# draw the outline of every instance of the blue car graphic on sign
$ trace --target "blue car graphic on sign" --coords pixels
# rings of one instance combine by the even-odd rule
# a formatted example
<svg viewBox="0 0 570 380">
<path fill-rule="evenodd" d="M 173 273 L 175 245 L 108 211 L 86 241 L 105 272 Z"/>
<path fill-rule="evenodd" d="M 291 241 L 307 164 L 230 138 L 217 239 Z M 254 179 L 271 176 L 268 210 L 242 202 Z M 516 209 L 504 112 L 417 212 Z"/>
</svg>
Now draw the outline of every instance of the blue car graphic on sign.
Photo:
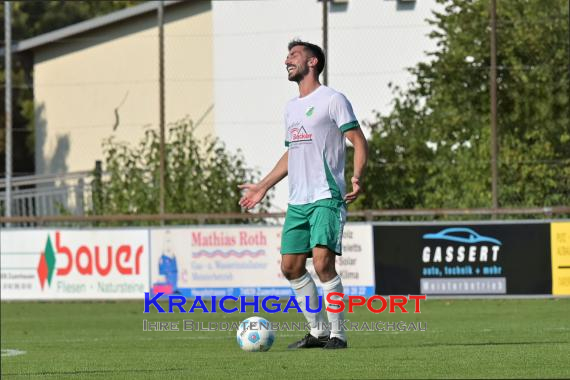
<svg viewBox="0 0 570 380">
<path fill-rule="evenodd" d="M 424 234 L 423 237 L 425 239 L 435 239 L 446 240 L 456 242 L 473 244 L 476 243 L 492 243 L 498 245 L 503 245 L 500 241 L 494 238 L 480 235 L 472 229 L 468 228 L 448 228 L 436 233 L 432 233 Z"/>
</svg>

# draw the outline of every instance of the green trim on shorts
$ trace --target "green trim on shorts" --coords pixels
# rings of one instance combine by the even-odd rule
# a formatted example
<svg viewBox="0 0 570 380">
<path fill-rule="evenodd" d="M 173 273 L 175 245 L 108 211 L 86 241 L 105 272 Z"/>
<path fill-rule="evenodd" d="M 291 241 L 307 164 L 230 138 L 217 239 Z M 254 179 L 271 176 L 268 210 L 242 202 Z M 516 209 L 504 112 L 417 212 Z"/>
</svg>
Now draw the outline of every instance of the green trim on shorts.
<svg viewBox="0 0 570 380">
<path fill-rule="evenodd" d="M 301 205 L 289 205 L 287 211 L 281 239 L 281 254 L 307 254 L 312 258 L 312 249 L 317 246 L 325 246 L 337 255 L 342 255 L 342 236 L 345 220 L 346 210 L 344 202 L 336 199 L 329 198 L 316 201 L 317 202 Z"/>
</svg>

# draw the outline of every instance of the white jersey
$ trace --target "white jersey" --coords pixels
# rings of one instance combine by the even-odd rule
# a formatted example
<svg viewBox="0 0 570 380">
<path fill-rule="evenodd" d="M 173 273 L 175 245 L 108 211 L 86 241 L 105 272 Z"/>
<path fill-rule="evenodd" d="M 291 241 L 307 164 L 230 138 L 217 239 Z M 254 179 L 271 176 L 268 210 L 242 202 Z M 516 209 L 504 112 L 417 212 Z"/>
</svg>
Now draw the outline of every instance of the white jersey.
<svg viewBox="0 0 570 380">
<path fill-rule="evenodd" d="M 295 205 L 305 204 L 328 198 L 343 199 L 345 194 L 344 168 L 345 164 L 345 138 L 343 134 L 348 130 L 359 126 L 351 105 L 344 95 L 328 87 L 322 85 L 305 97 L 292 99 L 287 103 L 285 113 L 285 123 L 286 131 L 285 144 L 288 148 L 289 203 Z"/>
</svg>

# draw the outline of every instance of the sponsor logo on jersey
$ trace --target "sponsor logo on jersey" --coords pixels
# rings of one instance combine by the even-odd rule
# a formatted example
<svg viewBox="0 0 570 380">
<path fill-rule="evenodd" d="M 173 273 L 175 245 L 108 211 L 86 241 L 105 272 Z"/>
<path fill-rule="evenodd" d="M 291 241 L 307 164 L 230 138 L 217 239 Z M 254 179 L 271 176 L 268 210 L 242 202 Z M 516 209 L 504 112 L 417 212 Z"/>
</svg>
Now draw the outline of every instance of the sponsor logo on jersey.
<svg viewBox="0 0 570 380">
<path fill-rule="evenodd" d="M 302 126 L 299 128 L 293 128 L 290 130 L 291 138 L 290 142 L 293 142 L 312 141 L 312 134 L 307 132 L 305 128 Z"/>
</svg>

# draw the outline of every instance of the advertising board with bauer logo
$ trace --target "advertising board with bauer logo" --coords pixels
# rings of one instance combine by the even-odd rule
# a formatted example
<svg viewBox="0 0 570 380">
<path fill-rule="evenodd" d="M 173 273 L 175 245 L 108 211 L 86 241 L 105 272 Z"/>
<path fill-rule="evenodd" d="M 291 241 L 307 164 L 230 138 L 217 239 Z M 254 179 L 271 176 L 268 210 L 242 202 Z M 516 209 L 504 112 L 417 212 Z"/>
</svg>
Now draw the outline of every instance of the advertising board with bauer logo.
<svg viewBox="0 0 570 380">
<path fill-rule="evenodd" d="M 187 296 L 238 295 L 292 295 L 290 287 L 280 270 L 280 227 L 217 227 L 159 229 L 93 229 L 87 230 L 47 229 L 26 229 L 4 230 L 1 235 L 1 300 L 80 299 L 140 299 L 150 290 L 167 294 L 179 294 Z M 347 295 L 372 295 L 374 291 L 372 228 L 368 225 L 351 225 L 345 229 L 343 244 L 344 255 L 337 258 L 337 270 L 343 278 Z"/>
<path fill-rule="evenodd" d="M 2 230 L 0 243 L 1 271 L 2 284 L 1 294 L 2 300 L 43 299 L 124 299 L 143 298 L 144 292 L 148 290 L 149 277 L 148 272 L 149 252 L 148 247 L 148 230 L 119 230 L 107 229 L 87 230 L 47 229 L 43 230 Z"/>
</svg>

